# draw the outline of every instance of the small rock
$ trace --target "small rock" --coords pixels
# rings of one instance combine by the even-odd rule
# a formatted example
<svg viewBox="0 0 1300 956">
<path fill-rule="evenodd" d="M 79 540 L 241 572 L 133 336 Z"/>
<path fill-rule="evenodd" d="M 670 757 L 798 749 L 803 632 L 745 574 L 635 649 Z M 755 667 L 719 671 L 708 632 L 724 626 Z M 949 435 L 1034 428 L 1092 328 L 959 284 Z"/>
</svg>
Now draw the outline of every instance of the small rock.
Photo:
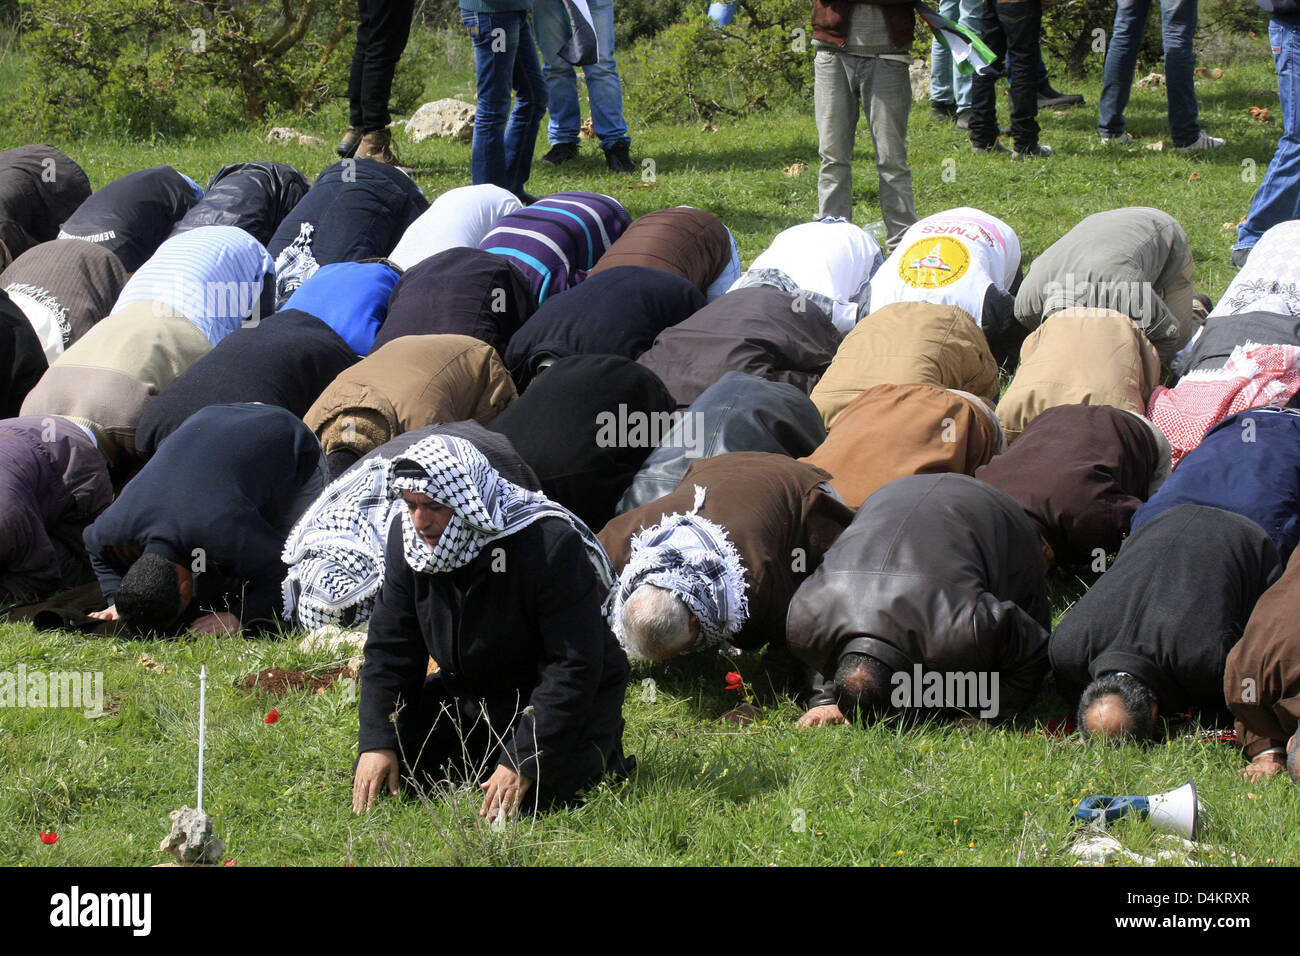
<svg viewBox="0 0 1300 956">
<path fill-rule="evenodd" d="M 476 109 L 474 105 L 454 98 L 445 98 L 422 105 L 405 124 L 405 131 L 412 141 L 417 143 L 435 136 L 469 142 L 472 138 Z"/>
<path fill-rule="evenodd" d="M 180 864 L 216 864 L 221 862 L 224 844 L 214 831 L 212 821 L 205 813 L 185 806 L 170 813 L 171 831 L 161 843 L 159 849 L 172 854 Z"/>
<path fill-rule="evenodd" d="M 912 92 L 913 102 L 928 102 L 929 96 L 931 73 L 927 60 L 922 58 L 914 58 L 909 68 L 909 76 Z"/>
<path fill-rule="evenodd" d="M 1154 151 L 1163 151 L 1164 147 L 1164 142 L 1161 140 L 1146 145 L 1145 148 Z"/>
<path fill-rule="evenodd" d="M 299 650 L 305 653 L 336 651 L 341 648 L 348 649 L 363 649 L 368 631 L 365 624 L 353 629 L 345 629 L 329 624 L 314 628 L 299 644 Z"/>
<path fill-rule="evenodd" d="M 300 146 L 311 147 L 325 146 L 325 142 L 322 138 L 310 135 L 288 127 L 277 127 L 271 129 L 266 138 L 267 143 L 295 143 Z"/>
</svg>

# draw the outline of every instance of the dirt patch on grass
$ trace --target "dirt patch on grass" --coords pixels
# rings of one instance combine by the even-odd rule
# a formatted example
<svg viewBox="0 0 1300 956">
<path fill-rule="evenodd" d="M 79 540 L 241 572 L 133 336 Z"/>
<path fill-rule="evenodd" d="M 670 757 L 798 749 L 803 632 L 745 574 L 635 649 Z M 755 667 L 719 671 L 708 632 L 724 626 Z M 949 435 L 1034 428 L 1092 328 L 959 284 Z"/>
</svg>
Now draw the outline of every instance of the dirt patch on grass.
<svg viewBox="0 0 1300 956">
<path fill-rule="evenodd" d="M 342 679 L 356 677 L 358 672 L 350 664 L 321 671 L 289 670 L 273 667 L 246 676 L 235 683 L 237 688 L 260 695 L 279 696 L 298 691 L 310 691 L 318 694 L 323 693 L 332 685 Z"/>
</svg>

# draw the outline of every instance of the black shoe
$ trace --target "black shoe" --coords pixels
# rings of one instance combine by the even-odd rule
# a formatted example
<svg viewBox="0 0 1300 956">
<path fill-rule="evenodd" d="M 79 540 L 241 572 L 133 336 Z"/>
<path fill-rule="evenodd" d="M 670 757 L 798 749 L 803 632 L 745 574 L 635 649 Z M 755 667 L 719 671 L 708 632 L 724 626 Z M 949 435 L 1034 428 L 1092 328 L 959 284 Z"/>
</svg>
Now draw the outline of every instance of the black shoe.
<svg viewBox="0 0 1300 956">
<path fill-rule="evenodd" d="M 936 101 L 931 101 L 930 115 L 933 120 L 941 122 L 952 122 L 958 114 L 955 103 L 951 103 Z"/>
<path fill-rule="evenodd" d="M 995 141 L 991 146 L 983 147 L 972 144 L 973 151 L 977 154 L 986 154 L 990 155 L 1001 154 L 1009 154 L 1011 151 L 999 141 Z"/>
<path fill-rule="evenodd" d="M 1037 97 L 1037 104 L 1039 109 L 1051 109 L 1064 108 L 1084 104 L 1084 97 L 1079 94 L 1063 94 L 1053 89 L 1049 81 L 1038 88 Z"/>
<path fill-rule="evenodd" d="M 638 167 L 630 158 L 628 144 L 620 143 L 605 151 L 607 167 L 612 171 L 619 173 L 630 174 L 638 172 Z"/>
<path fill-rule="evenodd" d="M 514 193 L 517 199 L 525 206 L 529 206 L 537 202 L 539 198 L 522 189 Z"/>
<path fill-rule="evenodd" d="M 578 143 L 560 143 L 552 146 L 548 153 L 541 158 L 541 162 L 549 165 L 558 166 L 567 161 L 577 157 L 579 153 Z"/>
<path fill-rule="evenodd" d="M 1244 268 L 1248 257 L 1253 247 L 1247 247 L 1249 248 L 1237 249 L 1232 250 L 1230 260 L 1233 266 L 1239 269 Z"/>
<path fill-rule="evenodd" d="M 1022 150 L 1013 150 L 1011 157 L 1014 160 L 1020 160 L 1032 158 L 1047 158 L 1052 156 L 1054 152 L 1050 146 L 1039 144 L 1030 149 Z"/>
<path fill-rule="evenodd" d="M 958 130 L 969 131 L 970 127 L 970 121 L 973 110 L 967 109 L 958 111 L 955 118 L 955 125 Z"/>
<path fill-rule="evenodd" d="M 335 148 L 336 154 L 345 159 L 353 157 L 357 150 L 363 137 L 362 130 L 357 127 L 349 126 L 342 138 Z"/>
</svg>

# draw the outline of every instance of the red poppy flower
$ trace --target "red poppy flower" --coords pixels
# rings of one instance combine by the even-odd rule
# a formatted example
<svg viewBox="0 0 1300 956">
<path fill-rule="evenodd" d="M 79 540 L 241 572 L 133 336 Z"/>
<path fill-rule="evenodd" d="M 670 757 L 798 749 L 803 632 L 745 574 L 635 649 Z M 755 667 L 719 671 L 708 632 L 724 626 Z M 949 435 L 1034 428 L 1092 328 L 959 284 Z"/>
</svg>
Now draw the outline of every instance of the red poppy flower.
<svg viewBox="0 0 1300 956">
<path fill-rule="evenodd" d="M 264 719 L 264 722 L 268 724 L 274 724 L 279 720 L 280 716 L 278 712 L 275 708 L 272 708 Z"/>
<path fill-rule="evenodd" d="M 232 867 L 236 866 L 238 862 L 238 858 L 234 858 L 230 859 L 227 859 L 223 864 L 224 867 Z"/>
<path fill-rule="evenodd" d="M 40 839 L 44 844 L 51 845 L 57 842 L 59 838 L 58 834 L 55 832 L 40 832 L 39 835 Z"/>
<path fill-rule="evenodd" d="M 736 691 L 740 690 L 743 684 L 742 676 L 739 672 L 733 671 L 725 674 L 725 689 L 731 691 Z"/>
</svg>

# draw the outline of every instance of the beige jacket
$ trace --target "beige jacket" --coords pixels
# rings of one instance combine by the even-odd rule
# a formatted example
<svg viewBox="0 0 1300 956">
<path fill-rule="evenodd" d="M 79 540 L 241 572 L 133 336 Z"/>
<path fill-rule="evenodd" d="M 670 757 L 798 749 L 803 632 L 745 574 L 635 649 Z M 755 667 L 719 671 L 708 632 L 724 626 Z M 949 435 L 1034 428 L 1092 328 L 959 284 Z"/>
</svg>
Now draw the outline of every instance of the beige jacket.
<svg viewBox="0 0 1300 956">
<path fill-rule="evenodd" d="M 339 375 L 324 391 L 303 418 L 317 434 L 327 455 L 348 447 L 361 456 L 404 432 L 429 425 L 471 419 L 485 425 L 517 397 L 516 388 L 494 347 L 471 336 L 448 334 L 403 336 L 390 341 Z"/>
<path fill-rule="evenodd" d="M 982 332 L 967 312 L 957 307 L 920 302 L 901 302 L 888 305 L 862 319 L 842 341 L 829 368 L 810 394 L 828 428 L 852 401 L 866 389 L 879 384 L 926 384 L 970 392 L 993 403 L 998 395 L 998 368 Z"/>
</svg>

